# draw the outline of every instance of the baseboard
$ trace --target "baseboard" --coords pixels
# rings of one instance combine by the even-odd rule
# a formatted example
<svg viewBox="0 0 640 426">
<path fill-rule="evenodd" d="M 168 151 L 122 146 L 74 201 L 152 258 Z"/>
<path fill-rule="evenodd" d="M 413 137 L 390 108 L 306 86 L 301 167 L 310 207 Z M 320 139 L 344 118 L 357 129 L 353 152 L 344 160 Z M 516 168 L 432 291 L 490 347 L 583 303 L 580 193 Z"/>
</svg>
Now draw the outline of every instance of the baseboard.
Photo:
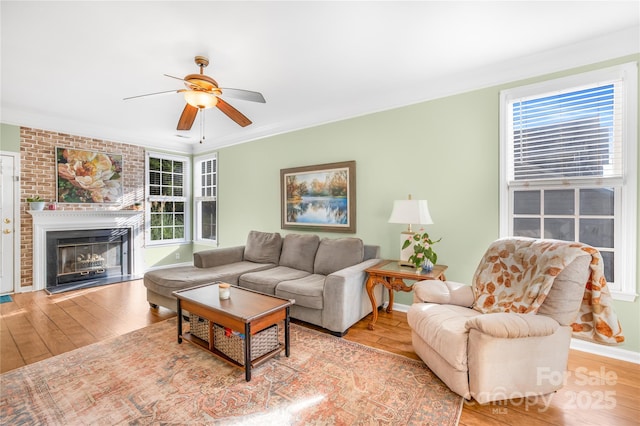
<svg viewBox="0 0 640 426">
<path fill-rule="evenodd" d="M 406 305 L 402 304 L 394 303 L 393 308 L 394 311 L 402 312 L 407 313 L 410 306 L 411 305 Z M 386 309 L 389 303 L 388 301 L 386 302 L 384 302 L 382 306 L 385 310 Z"/>
<path fill-rule="evenodd" d="M 612 346 L 598 344 L 578 339 L 571 339 L 570 348 L 580 351 L 633 363 L 640 364 L 640 353 Z M 407 312 L 410 306 L 408 305 L 394 303 L 393 308 L 394 311 L 403 312 Z M 388 305 L 388 302 L 384 302 L 383 306 L 385 309 Z"/>
<path fill-rule="evenodd" d="M 640 364 L 640 353 L 625 349 L 612 346 L 598 344 L 578 339 L 572 339 L 571 341 L 570 348 L 580 351 L 611 358 L 633 363 Z"/>
</svg>

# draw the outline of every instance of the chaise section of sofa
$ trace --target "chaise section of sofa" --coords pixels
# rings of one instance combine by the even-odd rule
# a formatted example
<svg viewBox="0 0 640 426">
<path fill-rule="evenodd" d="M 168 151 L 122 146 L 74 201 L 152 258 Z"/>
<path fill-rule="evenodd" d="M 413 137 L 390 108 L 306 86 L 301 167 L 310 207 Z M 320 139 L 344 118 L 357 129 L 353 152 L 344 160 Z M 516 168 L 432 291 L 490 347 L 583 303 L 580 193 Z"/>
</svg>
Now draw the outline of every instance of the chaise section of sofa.
<svg viewBox="0 0 640 426">
<path fill-rule="evenodd" d="M 143 277 L 144 284 L 147 289 L 147 300 L 152 307 L 162 306 L 175 311 L 177 307 L 177 302 L 172 292 L 216 281 L 222 281 L 237 285 L 239 277 L 245 273 L 273 268 L 277 266 L 282 243 L 281 235 L 251 231 L 245 246 L 240 246 L 202 251 L 194 254 L 194 266 L 185 266 L 165 268 L 147 272 Z"/>
<path fill-rule="evenodd" d="M 244 246 L 203 251 L 194 254 L 194 265 L 162 269 L 145 273 L 144 283 L 147 288 L 147 299 L 152 307 L 163 306 L 175 311 L 177 303 L 171 293 L 177 290 L 215 281 L 223 281 L 246 288 L 295 300 L 295 304 L 291 308 L 291 317 L 323 327 L 335 335 L 343 336 L 350 326 L 371 312 L 372 308 L 365 287 L 366 276 L 365 269 L 380 262 L 380 246 L 365 245 L 359 238 L 320 239 L 316 234 L 288 234 L 283 238 L 277 233 L 251 231 Z M 377 287 L 376 300 L 382 301 L 382 287 Z"/>
</svg>

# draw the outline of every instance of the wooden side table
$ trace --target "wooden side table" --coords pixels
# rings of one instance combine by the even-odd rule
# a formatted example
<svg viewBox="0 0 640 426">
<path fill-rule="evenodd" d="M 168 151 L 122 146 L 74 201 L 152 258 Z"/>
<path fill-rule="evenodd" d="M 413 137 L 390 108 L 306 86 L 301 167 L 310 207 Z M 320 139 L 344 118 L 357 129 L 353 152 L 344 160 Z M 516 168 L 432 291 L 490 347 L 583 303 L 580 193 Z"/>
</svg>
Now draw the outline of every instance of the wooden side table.
<svg viewBox="0 0 640 426">
<path fill-rule="evenodd" d="M 377 306 L 373 290 L 377 284 L 381 284 L 389 290 L 389 304 L 386 310 L 387 314 L 393 311 L 394 296 L 393 290 L 398 291 L 408 292 L 412 291 L 412 286 L 406 285 L 405 280 L 411 280 L 418 281 L 431 279 L 432 280 L 446 280 L 444 273 L 448 267 L 445 265 L 435 265 L 432 271 L 417 273 L 415 268 L 399 265 L 398 261 L 390 260 L 386 260 L 364 271 L 368 273 L 368 278 L 366 282 L 366 289 L 372 305 L 373 311 L 373 317 L 368 326 L 368 330 L 373 330 L 378 317 Z"/>
</svg>

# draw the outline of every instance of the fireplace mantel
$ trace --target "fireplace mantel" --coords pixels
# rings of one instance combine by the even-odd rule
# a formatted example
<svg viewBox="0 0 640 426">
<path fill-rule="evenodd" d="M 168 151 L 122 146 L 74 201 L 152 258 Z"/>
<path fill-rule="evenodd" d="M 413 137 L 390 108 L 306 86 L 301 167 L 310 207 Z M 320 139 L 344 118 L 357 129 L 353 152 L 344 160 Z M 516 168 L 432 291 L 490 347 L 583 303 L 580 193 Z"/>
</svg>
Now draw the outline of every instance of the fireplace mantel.
<svg viewBox="0 0 640 426">
<path fill-rule="evenodd" d="M 46 285 L 46 233 L 50 231 L 80 230 L 85 229 L 118 228 L 130 228 L 133 241 L 131 245 L 133 262 L 131 274 L 137 274 L 141 273 L 141 249 L 143 245 L 142 220 L 144 212 L 131 210 L 44 210 L 42 211 L 27 211 L 33 217 L 33 290 L 44 290 Z"/>
</svg>

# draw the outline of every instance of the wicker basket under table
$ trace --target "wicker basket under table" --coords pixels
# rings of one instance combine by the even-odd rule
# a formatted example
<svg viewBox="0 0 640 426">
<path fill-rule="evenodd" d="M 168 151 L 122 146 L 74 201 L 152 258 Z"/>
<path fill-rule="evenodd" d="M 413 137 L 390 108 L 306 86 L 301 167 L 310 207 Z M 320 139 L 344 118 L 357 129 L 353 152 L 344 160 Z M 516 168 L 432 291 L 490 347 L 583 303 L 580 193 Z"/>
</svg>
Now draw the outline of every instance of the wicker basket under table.
<svg viewBox="0 0 640 426">
<path fill-rule="evenodd" d="M 214 323 L 212 328 L 208 320 L 193 314 L 190 314 L 190 333 L 210 344 L 212 336 L 214 348 L 239 364 L 245 366 L 245 361 L 244 357 L 245 341 L 244 336 L 236 334 L 226 335 L 224 327 Z M 278 325 L 275 324 L 251 336 L 251 361 L 255 360 L 263 355 L 276 349 L 279 347 L 278 330 Z"/>
</svg>

